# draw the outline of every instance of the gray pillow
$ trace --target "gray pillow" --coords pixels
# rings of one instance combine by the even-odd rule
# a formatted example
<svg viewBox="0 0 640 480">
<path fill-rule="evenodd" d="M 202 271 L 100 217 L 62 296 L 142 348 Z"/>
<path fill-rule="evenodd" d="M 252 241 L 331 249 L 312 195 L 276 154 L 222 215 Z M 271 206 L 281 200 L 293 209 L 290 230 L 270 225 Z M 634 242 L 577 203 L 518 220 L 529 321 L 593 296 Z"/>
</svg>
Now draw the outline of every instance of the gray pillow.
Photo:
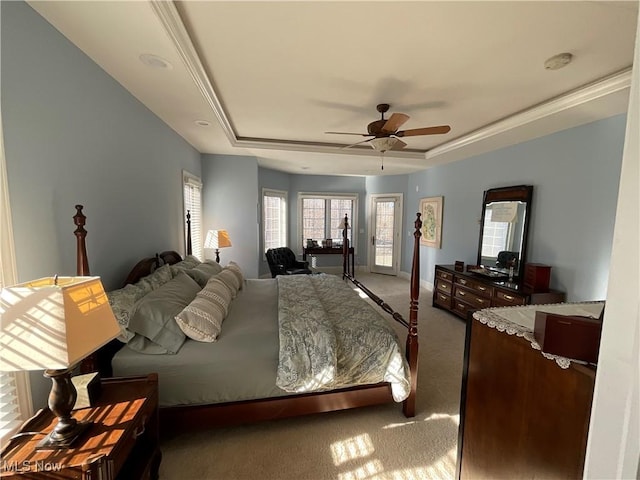
<svg viewBox="0 0 640 480">
<path fill-rule="evenodd" d="M 186 338 L 184 334 L 174 319 L 195 297 L 200 290 L 200 286 L 191 278 L 182 271 L 174 278 L 143 297 L 136 305 L 129 321 L 128 330 L 137 334 L 127 344 L 131 349 L 144 353 L 156 354 L 169 353 L 174 354 L 180 349 Z"/>
<path fill-rule="evenodd" d="M 184 270 L 186 274 L 192 278 L 199 284 L 201 288 L 205 287 L 210 278 L 222 271 L 222 267 L 217 264 L 215 266 L 212 264 L 202 263 L 195 267 L 190 269 Z"/>
</svg>

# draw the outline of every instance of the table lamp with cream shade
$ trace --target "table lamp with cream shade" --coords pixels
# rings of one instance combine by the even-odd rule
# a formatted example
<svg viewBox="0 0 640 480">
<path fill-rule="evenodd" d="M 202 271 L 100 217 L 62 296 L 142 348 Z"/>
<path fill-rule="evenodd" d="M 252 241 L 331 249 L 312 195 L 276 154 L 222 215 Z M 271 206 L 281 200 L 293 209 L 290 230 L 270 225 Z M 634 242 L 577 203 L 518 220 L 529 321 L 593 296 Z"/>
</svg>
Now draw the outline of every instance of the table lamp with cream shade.
<svg viewBox="0 0 640 480">
<path fill-rule="evenodd" d="M 0 295 L 0 371 L 45 370 L 44 375 L 52 380 L 53 385 L 48 400 L 49 409 L 59 418 L 54 430 L 38 444 L 38 448 L 45 449 L 68 448 L 91 424 L 87 422 L 78 422 L 71 414 L 78 394 L 71 380 L 71 372 L 78 363 L 120 334 L 120 328 L 109 305 L 107 297 L 99 277 L 62 277 L 54 276 L 3 288 Z"/>
<path fill-rule="evenodd" d="M 215 249 L 216 258 L 215 259 L 217 263 L 220 263 L 219 250 L 221 248 L 231 247 L 232 245 L 227 230 L 209 230 L 207 234 L 206 239 L 204 244 L 204 248 L 211 249 Z"/>
</svg>

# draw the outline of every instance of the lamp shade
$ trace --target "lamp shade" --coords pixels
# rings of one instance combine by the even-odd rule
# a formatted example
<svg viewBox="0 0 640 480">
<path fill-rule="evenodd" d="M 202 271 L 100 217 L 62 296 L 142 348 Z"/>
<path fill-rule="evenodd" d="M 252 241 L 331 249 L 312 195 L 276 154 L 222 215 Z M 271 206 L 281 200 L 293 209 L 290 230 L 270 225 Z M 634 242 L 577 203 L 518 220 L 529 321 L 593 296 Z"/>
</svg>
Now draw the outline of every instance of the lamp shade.
<svg viewBox="0 0 640 480">
<path fill-rule="evenodd" d="M 205 241 L 204 248 L 216 249 L 230 247 L 232 246 L 229 236 L 226 230 L 209 230 Z"/>
<path fill-rule="evenodd" d="M 66 369 L 73 366 L 120 334 L 120 328 L 109 305 L 107 297 L 99 277 L 46 277 L 34 281 L 3 288 L 0 295 L 0 371 L 55 369 Z"/>
</svg>

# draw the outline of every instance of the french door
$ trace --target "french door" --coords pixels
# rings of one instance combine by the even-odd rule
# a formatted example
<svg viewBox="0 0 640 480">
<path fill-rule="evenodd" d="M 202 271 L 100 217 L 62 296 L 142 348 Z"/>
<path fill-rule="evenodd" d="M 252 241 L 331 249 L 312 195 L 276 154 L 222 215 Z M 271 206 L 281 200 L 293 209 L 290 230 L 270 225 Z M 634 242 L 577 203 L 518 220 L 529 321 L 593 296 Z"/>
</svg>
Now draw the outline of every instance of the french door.
<svg viewBox="0 0 640 480">
<path fill-rule="evenodd" d="M 370 239 L 370 271 L 374 273 L 397 275 L 399 270 L 401 247 L 402 205 L 402 194 L 387 194 L 385 195 L 372 195 Z"/>
</svg>

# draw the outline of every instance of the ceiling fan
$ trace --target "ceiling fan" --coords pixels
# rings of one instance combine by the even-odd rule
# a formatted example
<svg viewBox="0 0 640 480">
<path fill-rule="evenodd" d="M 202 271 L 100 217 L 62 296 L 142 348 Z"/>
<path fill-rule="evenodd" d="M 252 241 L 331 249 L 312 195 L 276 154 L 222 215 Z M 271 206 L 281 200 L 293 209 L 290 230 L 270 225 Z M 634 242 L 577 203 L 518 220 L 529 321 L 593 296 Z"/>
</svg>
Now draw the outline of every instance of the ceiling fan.
<svg viewBox="0 0 640 480">
<path fill-rule="evenodd" d="M 426 135 L 444 134 L 448 133 L 451 129 L 450 125 L 445 125 L 412 129 L 404 130 L 397 130 L 409 120 L 409 116 L 402 113 L 394 113 L 387 119 L 384 118 L 385 113 L 390 109 L 390 104 L 379 104 L 376 108 L 381 114 L 381 119 L 372 122 L 368 124 L 367 129 L 368 133 L 332 132 L 324 132 L 328 134 L 355 135 L 366 137 L 372 137 L 355 143 L 342 148 L 348 148 L 365 143 L 369 143 L 373 149 L 382 153 L 389 150 L 402 150 L 407 144 L 403 141 L 399 139 L 403 137 Z"/>
</svg>

